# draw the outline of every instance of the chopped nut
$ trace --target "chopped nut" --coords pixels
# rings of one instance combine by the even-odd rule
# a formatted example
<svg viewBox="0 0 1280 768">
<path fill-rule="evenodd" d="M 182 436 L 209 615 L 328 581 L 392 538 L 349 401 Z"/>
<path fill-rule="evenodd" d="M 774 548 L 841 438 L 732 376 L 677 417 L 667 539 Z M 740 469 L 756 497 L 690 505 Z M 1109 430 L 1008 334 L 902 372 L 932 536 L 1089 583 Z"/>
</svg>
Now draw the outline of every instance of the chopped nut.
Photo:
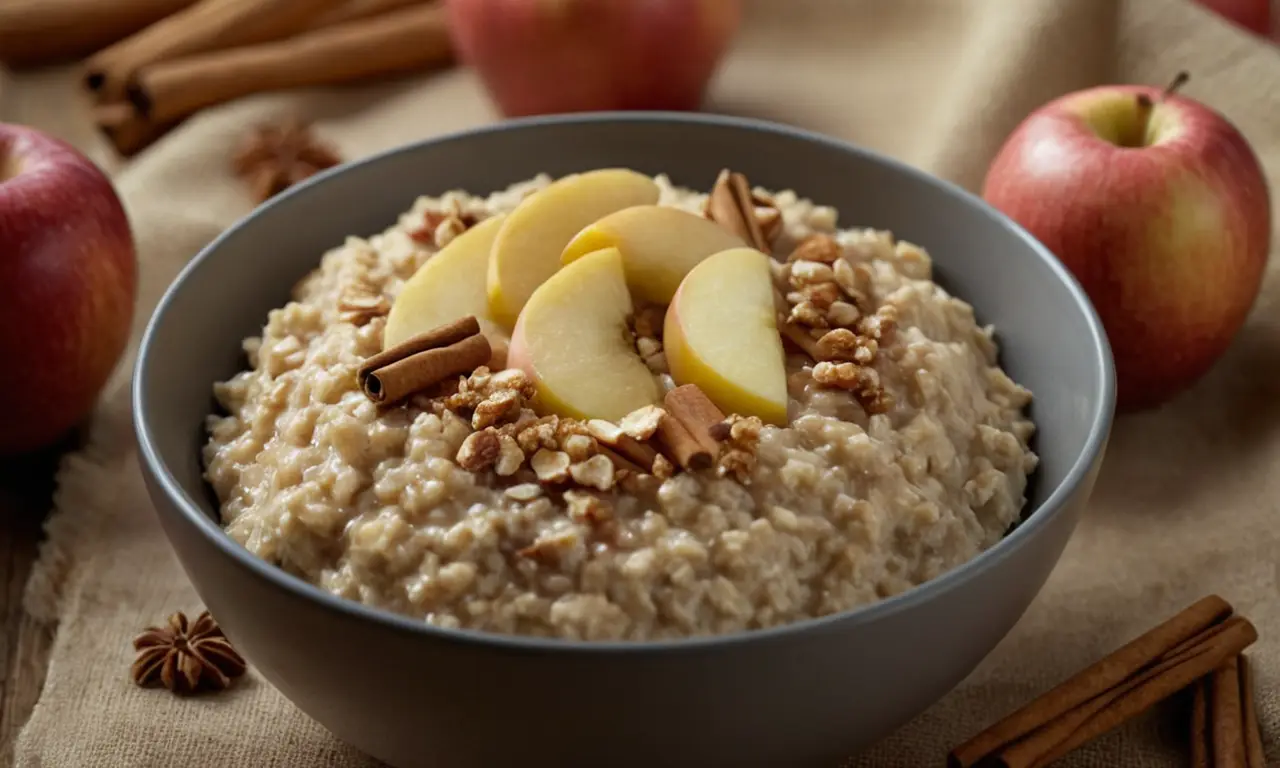
<svg viewBox="0 0 1280 768">
<path fill-rule="evenodd" d="M 836 282 L 847 295 L 852 298 L 859 308 L 866 308 L 872 298 L 873 275 L 869 267 L 864 263 L 850 264 L 846 259 L 841 259 L 835 263 L 833 270 Z"/>
<path fill-rule="evenodd" d="M 558 448 L 558 442 L 556 438 L 556 431 L 559 419 L 555 416 L 549 416 L 541 419 L 517 434 L 516 439 L 520 448 L 527 454 L 533 454 L 541 448 L 552 449 Z"/>
<path fill-rule="evenodd" d="M 828 264 L 814 261 L 798 261 L 791 264 L 790 281 L 791 285 L 798 289 L 808 285 L 831 282 L 835 279 L 833 269 Z"/>
<path fill-rule="evenodd" d="M 663 350 L 662 344 L 655 339 L 644 336 L 638 336 L 636 343 L 637 351 L 642 358 L 645 358 L 653 355 L 660 354 Z"/>
<path fill-rule="evenodd" d="M 654 460 L 652 468 L 652 475 L 657 478 L 663 480 L 670 478 L 674 475 L 675 468 L 671 461 L 661 454 L 658 454 Z"/>
<path fill-rule="evenodd" d="M 830 326 L 841 328 L 854 326 L 857 322 L 861 315 L 855 305 L 842 301 L 834 301 L 827 309 L 826 318 Z"/>
<path fill-rule="evenodd" d="M 739 448 L 753 448 L 758 442 L 764 425 L 760 417 L 750 416 L 742 416 L 738 414 L 733 414 L 724 422 L 730 425 L 729 439 Z"/>
<path fill-rule="evenodd" d="M 455 239 L 466 230 L 466 226 L 461 220 L 454 216 L 449 216 L 439 223 L 433 231 L 435 245 L 439 248 L 443 248 Z"/>
<path fill-rule="evenodd" d="M 882 389 L 878 373 L 874 369 L 849 362 L 836 363 L 820 362 L 815 365 L 812 374 L 815 382 L 822 386 L 849 390 L 868 413 L 884 413 L 892 407 L 892 397 Z"/>
<path fill-rule="evenodd" d="M 816 328 L 827 328 L 827 321 L 824 312 L 810 302 L 802 301 L 793 307 L 788 318 L 788 322 L 795 323 L 805 326 Z"/>
<path fill-rule="evenodd" d="M 517 551 L 518 556 L 529 558 L 546 565 L 554 565 L 570 554 L 581 542 L 582 537 L 576 529 L 548 531 L 539 536 L 532 544 Z"/>
<path fill-rule="evenodd" d="M 740 449 L 731 449 L 724 452 L 717 462 L 716 470 L 719 477 L 733 476 L 739 483 L 748 484 L 757 463 L 755 454 L 751 451 Z"/>
<path fill-rule="evenodd" d="M 814 234 L 801 241 L 788 257 L 788 261 L 794 262 L 801 261 L 815 261 L 829 264 L 836 261 L 841 256 L 841 248 L 832 236 L 822 234 Z"/>
<path fill-rule="evenodd" d="M 622 433 L 637 440 L 647 440 L 656 432 L 666 412 L 663 408 L 648 404 L 624 416 L 619 423 L 619 427 Z"/>
<path fill-rule="evenodd" d="M 662 338 L 665 318 L 665 311 L 660 305 L 649 304 L 642 307 L 635 313 L 632 323 L 632 327 L 637 337 L 659 340 Z"/>
<path fill-rule="evenodd" d="M 507 488 L 504 492 L 506 496 L 514 500 L 524 502 L 531 501 L 542 495 L 542 490 L 540 486 L 534 483 L 522 483 Z"/>
<path fill-rule="evenodd" d="M 571 462 L 570 457 L 562 451 L 541 448 L 534 453 L 530 461 L 530 465 L 534 471 L 539 481 L 545 483 L 556 483 L 566 481 L 569 476 L 568 472 Z"/>
<path fill-rule="evenodd" d="M 572 434 L 560 441 L 560 449 L 567 453 L 572 461 L 577 462 L 584 461 L 596 453 L 596 441 L 588 435 Z"/>
<path fill-rule="evenodd" d="M 471 433 L 463 442 L 456 456 L 456 460 L 459 466 L 469 471 L 476 472 L 489 468 L 497 461 L 501 453 L 501 444 L 497 432 L 491 428 Z"/>
<path fill-rule="evenodd" d="M 525 455 L 514 438 L 505 434 L 499 434 L 500 452 L 495 464 L 495 472 L 500 476 L 510 476 L 520 469 L 525 460 Z"/>
<path fill-rule="evenodd" d="M 582 524 L 596 524 L 608 521 L 613 518 L 612 509 L 604 501 L 595 495 L 588 492 L 570 490 L 563 493 L 569 518 L 575 522 Z"/>
<path fill-rule="evenodd" d="M 828 332 L 817 342 L 818 359 L 824 361 L 851 361 L 855 359 L 855 355 L 861 346 L 859 337 L 852 331 L 846 328 L 839 328 Z"/>
<path fill-rule="evenodd" d="M 573 480 L 580 485 L 592 487 L 602 491 L 610 490 L 614 483 L 614 466 L 608 457 L 601 455 L 595 455 L 588 459 L 571 465 L 568 471 Z"/>
<path fill-rule="evenodd" d="M 475 406 L 475 410 L 472 418 L 472 425 L 474 429 L 481 429 L 518 416 L 522 406 L 522 398 L 518 391 L 507 389 L 497 391 Z"/>
<path fill-rule="evenodd" d="M 772 244 L 781 232 L 784 224 L 781 213 L 776 207 L 757 205 L 754 210 L 756 218 L 761 228 L 762 233 L 767 241 Z"/>
<path fill-rule="evenodd" d="M 621 427 L 614 423 L 603 419 L 592 419 L 587 422 L 587 428 L 590 435 L 600 441 L 608 445 L 616 445 L 624 435 Z"/>
<path fill-rule="evenodd" d="M 816 383 L 825 386 L 847 389 L 852 389 L 861 385 L 864 381 L 861 367 L 849 362 L 836 363 L 824 361 L 816 364 L 813 369 L 813 378 Z"/>
<path fill-rule="evenodd" d="M 841 290 L 837 284 L 832 282 L 814 284 L 806 286 L 801 292 L 804 299 L 818 308 L 824 310 L 828 309 L 833 303 L 841 298 Z"/>
<path fill-rule="evenodd" d="M 897 309 L 890 305 L 884 305 L 875 314 L 865 317 L 860 321 L 859 326 L 861 333 L 870 338 L 878 340 L 885 340 L 895 330 L 897 321 Z"/>
<path fill-rule="evenodd" d="M 489 386 L 494 389 L 506 389 L 518 391 L 524 398 L 532 398 L 536 390 L 536 386 L 523 370 L 517 368 L 503 370 L 491 375 Z"/>
</svg>

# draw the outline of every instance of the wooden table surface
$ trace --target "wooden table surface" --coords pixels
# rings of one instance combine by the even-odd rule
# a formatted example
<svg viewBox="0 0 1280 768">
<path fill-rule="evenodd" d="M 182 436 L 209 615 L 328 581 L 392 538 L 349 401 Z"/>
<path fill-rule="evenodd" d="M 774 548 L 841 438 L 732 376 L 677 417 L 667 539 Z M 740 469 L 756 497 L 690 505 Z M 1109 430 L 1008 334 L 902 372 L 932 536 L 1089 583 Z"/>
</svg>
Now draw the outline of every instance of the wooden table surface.
<svg viewBox="0 0 1280 768">
<path fill-rule="evenodd" d="M 54 477 L 59 457 L 71 446 L 61 445 L 34 455 L 13 459 L 0 459 L 0 766 L 11 765 L 13 741 L 31 711 L 43 681 L 45 665 L 52 640 L 52 629 L 36 623 L 24 612 L 22 602 L 23 589 L 37 554 L 44 519 L 51 505 Z"/>
</svg>

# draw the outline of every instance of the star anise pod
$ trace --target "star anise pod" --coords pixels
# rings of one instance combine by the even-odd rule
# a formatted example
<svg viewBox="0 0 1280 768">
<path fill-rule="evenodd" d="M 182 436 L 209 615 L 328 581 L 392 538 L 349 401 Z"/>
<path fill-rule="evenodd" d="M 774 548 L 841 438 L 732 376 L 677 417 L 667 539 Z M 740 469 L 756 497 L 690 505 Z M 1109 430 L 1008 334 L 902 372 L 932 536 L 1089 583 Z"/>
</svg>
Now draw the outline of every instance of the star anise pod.
<svg viewBox="0 0 1280 768">
<path fill-rule="evenodd" d="M 131 669 L 133 681 L 139 686 L 150 687 L 161 685 L 175 693 L 193 693 L 203 690 L 222 690 L 246 671 L 246 662 L 232 646 L 208 611 L 203 611 L 193 623 L 181 612 L 172 613 L 165 627 L 151 627 L 135 638 L 132 644 L 139 653 Z"/>
<path fill-rule="evenodd" d="M 233 171 L 248 183 L 256 199 L 261 202 L 320 171 L 342 163 L 341 158 L 331 145 L 318 139 L 306 125 L 295 120 L 278 125 L 259 125 L 244 137 L 233 159 Z"/>
</svg>

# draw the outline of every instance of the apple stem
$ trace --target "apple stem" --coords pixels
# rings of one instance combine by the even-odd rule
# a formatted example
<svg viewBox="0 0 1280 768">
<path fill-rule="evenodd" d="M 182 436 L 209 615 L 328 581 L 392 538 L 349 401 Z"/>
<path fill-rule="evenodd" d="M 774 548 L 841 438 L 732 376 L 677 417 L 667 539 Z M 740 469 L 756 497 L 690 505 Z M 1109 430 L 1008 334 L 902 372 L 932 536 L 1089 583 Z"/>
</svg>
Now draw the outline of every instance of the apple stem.
<svg viewBox="0 0 1280 768">
<path fill-rule="evenodd" d="M 1139 113 L 1139 118 L 1137 122 L 1139 129 L 1138 141 L 1131 146 L 1141 146 L 1145 145 L 1149 130 L 1149 123 L 1155 104 L 1163 101 L 1174 94 L 1188 82 L 1190 78 L 1189 73 L 1181 70 L 1165 88 L 1155 102 L 1145 93 L 1139 93 L 1136 97 Z"/>
</svg>

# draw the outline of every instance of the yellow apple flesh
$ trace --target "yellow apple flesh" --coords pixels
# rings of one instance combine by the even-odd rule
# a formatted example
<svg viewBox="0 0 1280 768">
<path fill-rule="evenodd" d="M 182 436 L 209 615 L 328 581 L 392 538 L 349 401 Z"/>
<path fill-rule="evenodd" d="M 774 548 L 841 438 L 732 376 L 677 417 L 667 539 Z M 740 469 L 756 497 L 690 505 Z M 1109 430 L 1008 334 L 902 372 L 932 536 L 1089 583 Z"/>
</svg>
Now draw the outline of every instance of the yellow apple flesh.
<svg viewBox="0 0 1280 768">
<path fill-rule="evenodd" d="M 739 237 L 704 217 L 670 206 L 640 205 L 615 212 L 591 224 L 577 234 L 564 250 L 560 261 L 567 264 L 591 252 L 607 247 L 616 247 L 621 251 L 629 285 L 638 298 L 661 304 L 669 304 L 684 277 L 701 261 L 714 253 L 747 245 Z"/>
<path fill-rule="evenodd" d="M 505 218 L 500 215 L 486 219 L 457 237 L 426 262 L 402 287 L 390 311 L 383 337 L 383 348 L 390 348 L 414 336 L 470 315 L 476 317 L 483 333 L 495 350 L 506 349 L 508 334 L 490 315 L 487 294 L 487 264 L 495 237 Z"/>
<path fill-rule="evenodd" d="M 695 384 L 726 414 L 754 415 L 773 425 L 787 424 L 787 389 L 783 348 L 777 328 L 771 275 L 767 256 L 754 248 L 740 247 L 713 254 L 692 269 L 681 284 L 667 311 L 664 329 L 664 346 L 671 373 L 677 384 Z"/>
<path fill-rule="evenodd" d="M 614 421 L 643 406 L 659 402 L 659 384 L 637 353 L 628 333 L 627 318 L 633 311 L 620 252 L 611 248 L 591 253 L 558 271 L 539 287 L 524 306 L 513 332 L 507 364 L 525 371 L 537 385 L 536 406 L 541 411 L 584 420 L 596 418 Z"/>
<path fill-rule="evenodd" d="M 492 317 L 508 327 L 514 324 L 523 307 L 535 290 L 560 269 L 562 252 L 570 240 L 587 225 L 618 210 L 632 206 L 655 203 L 660 192 L 651 178 L 627 169 L 602 169 L 565 177 L 526 198 L 511 212 L 497 234 L 489 259 L 487 280 L 488 296 Z"/>
</svg>

